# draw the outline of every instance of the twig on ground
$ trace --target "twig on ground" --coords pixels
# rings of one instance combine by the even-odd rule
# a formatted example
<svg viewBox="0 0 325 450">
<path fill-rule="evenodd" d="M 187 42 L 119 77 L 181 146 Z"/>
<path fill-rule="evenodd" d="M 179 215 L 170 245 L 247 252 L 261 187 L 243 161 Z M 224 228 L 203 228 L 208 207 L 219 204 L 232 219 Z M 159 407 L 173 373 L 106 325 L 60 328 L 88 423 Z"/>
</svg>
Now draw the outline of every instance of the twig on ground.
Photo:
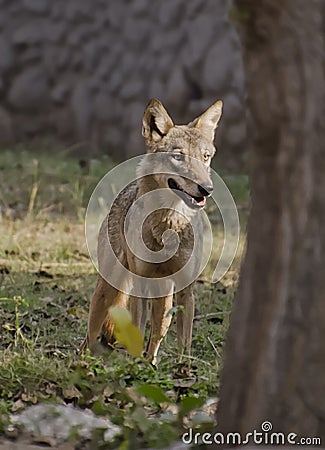
<svg viewBox="0 0 325 450">
<path fill-rule="evenodd" d="M 227 315 L 231 313 L 231 311 L 221 311 L 217 312 L 204 314 L 196 315 L 193 320 L 211 319 L 220 316 Z"/>
<path fill-rule="evenodd" d="M 213 342 L 209 336 L 207 338 L 213 349 L 218 357 L 220 357 L 220 354 L 218 350 Z"/>
</svg>

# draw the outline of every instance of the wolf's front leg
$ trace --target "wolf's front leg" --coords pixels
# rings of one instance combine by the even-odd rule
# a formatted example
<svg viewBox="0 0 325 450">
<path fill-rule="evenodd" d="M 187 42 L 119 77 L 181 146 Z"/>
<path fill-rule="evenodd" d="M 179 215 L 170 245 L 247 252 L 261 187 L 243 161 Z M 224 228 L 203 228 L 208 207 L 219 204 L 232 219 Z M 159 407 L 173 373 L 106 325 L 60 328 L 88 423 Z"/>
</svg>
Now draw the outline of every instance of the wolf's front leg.
<svg viewBox="0 0 325 450">
<path fill-rule="evenodd" d="M 180 356 L 185 352 L 186 354 L 190 355 L 191 346 L 192 338 L 192 333 L 194 313 L 194 283 L 193 283 L 176 294 L 176 298 L 177 306 L 183 307 L 177 312 L 177 333 L 178 345 Z"/>
<path fill-rule="evenodd" d="M 147 299 L 140 298 L 132 296 L 130 296 L 129 303 L 129 307 L 132 317 L 132 321 L 135 326 L 139 328 L 143 336 L 144 336 L 145 332 L 145 328 L 147 317 Z"/>
<path fill-rule="evenodd" d="M 111 306 L 127 307 L 127 297 L 122 293 L 108 283 L 100 276 L 99 276 L 96 288 L 91 301 L 89 313 L 87 333 L 86 337 L 80 349 L 80 351 L 88 347 L 92 353 L 98 353 L 100 348 L 98 341 L 98 337 L 102 334 L 102 337 L 108 342 L 112 342 L 113 329 L 113 325 L 108 316 L 108 311 Z"/>
<path fill-rule="evenodd" d="M 159 298 L 155 298 L 151 300 L 151 306 L 150 335 L 147 347 L 146 353 L 148 358 L 151 359 L 153 364 L 156 364 L 156 358 L 161 342 L 163 338 L 166 334 L 170 325 L 172 317 L 172 314 L 166 315 L 172 307 L 173 301 L 173 293 L 165 297 Z"/>
</svg>

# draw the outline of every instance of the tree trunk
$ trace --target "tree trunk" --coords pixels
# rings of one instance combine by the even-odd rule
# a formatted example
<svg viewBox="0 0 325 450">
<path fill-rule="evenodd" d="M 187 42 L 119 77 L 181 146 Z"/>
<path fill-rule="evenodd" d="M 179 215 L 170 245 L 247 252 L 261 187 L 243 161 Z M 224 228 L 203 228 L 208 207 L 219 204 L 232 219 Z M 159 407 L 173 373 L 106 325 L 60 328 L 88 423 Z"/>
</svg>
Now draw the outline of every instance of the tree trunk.
<svg viewBox="0 0 325 450">
<path fill-rule="evenodd" d="M 325 157 L 324 108 L 325 102 L 324 79 L 324 0 L 237 0 L 246 70 L 249 118 L 248 133 L 251 141 L 252 181 L 252 208 L 248 230 L 248 245 L 227 342 L 218 414 L 218 431 L 247 432 L 261 429 L 262 421 L 271 421 L 273 430 L 305 436 L 320 436 L 325 446 Z"/>
</svg>

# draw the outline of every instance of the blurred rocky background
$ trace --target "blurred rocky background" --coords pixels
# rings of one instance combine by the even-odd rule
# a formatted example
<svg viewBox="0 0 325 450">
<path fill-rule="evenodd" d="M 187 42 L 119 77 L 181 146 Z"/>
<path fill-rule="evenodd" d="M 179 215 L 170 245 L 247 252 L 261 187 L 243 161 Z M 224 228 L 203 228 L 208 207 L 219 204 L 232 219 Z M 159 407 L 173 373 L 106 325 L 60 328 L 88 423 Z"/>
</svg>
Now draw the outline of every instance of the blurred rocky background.
<svg viewBox="0 0 325 450">
<path fill-rule="evenodd" d="M 216 140 L 222 164 L 231 171 L 245 168 L 244 78 L 240 46 L 234 23 L 229 18 L 230 4 L 229 0 L 168 0 L 164 1 L 138 0 L 0 0 L 0 144 L 9 144 L 43 137 L 71 145 L 81 154 L 94 155 L 98 152 L 105 152 L 119 159 L 144 152 L 144 147 L 141 132 L 141 119 L 146 104 L 151 97 L 157 97 L 164 103 L 176 123 L 184 123 L 192 119 L 217 99 L 224 100 L 224 114 Z"/>
</svg>

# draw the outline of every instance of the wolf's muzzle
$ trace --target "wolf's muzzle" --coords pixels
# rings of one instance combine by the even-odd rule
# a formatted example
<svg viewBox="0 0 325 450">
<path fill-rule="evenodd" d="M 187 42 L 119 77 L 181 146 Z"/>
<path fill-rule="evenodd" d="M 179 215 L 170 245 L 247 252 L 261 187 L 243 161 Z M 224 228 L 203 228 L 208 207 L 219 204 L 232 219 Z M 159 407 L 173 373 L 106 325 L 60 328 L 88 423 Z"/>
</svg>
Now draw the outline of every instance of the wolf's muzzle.
<svg viewBox="0 0 325 450">
<path fill-rule="evenodd" d="M 201 194 L 206 197 L 212 194 L 213 190 L 213 185 L 203 184 L 202 185 L 198 185 L 198 188 Z"/>
</svg>

